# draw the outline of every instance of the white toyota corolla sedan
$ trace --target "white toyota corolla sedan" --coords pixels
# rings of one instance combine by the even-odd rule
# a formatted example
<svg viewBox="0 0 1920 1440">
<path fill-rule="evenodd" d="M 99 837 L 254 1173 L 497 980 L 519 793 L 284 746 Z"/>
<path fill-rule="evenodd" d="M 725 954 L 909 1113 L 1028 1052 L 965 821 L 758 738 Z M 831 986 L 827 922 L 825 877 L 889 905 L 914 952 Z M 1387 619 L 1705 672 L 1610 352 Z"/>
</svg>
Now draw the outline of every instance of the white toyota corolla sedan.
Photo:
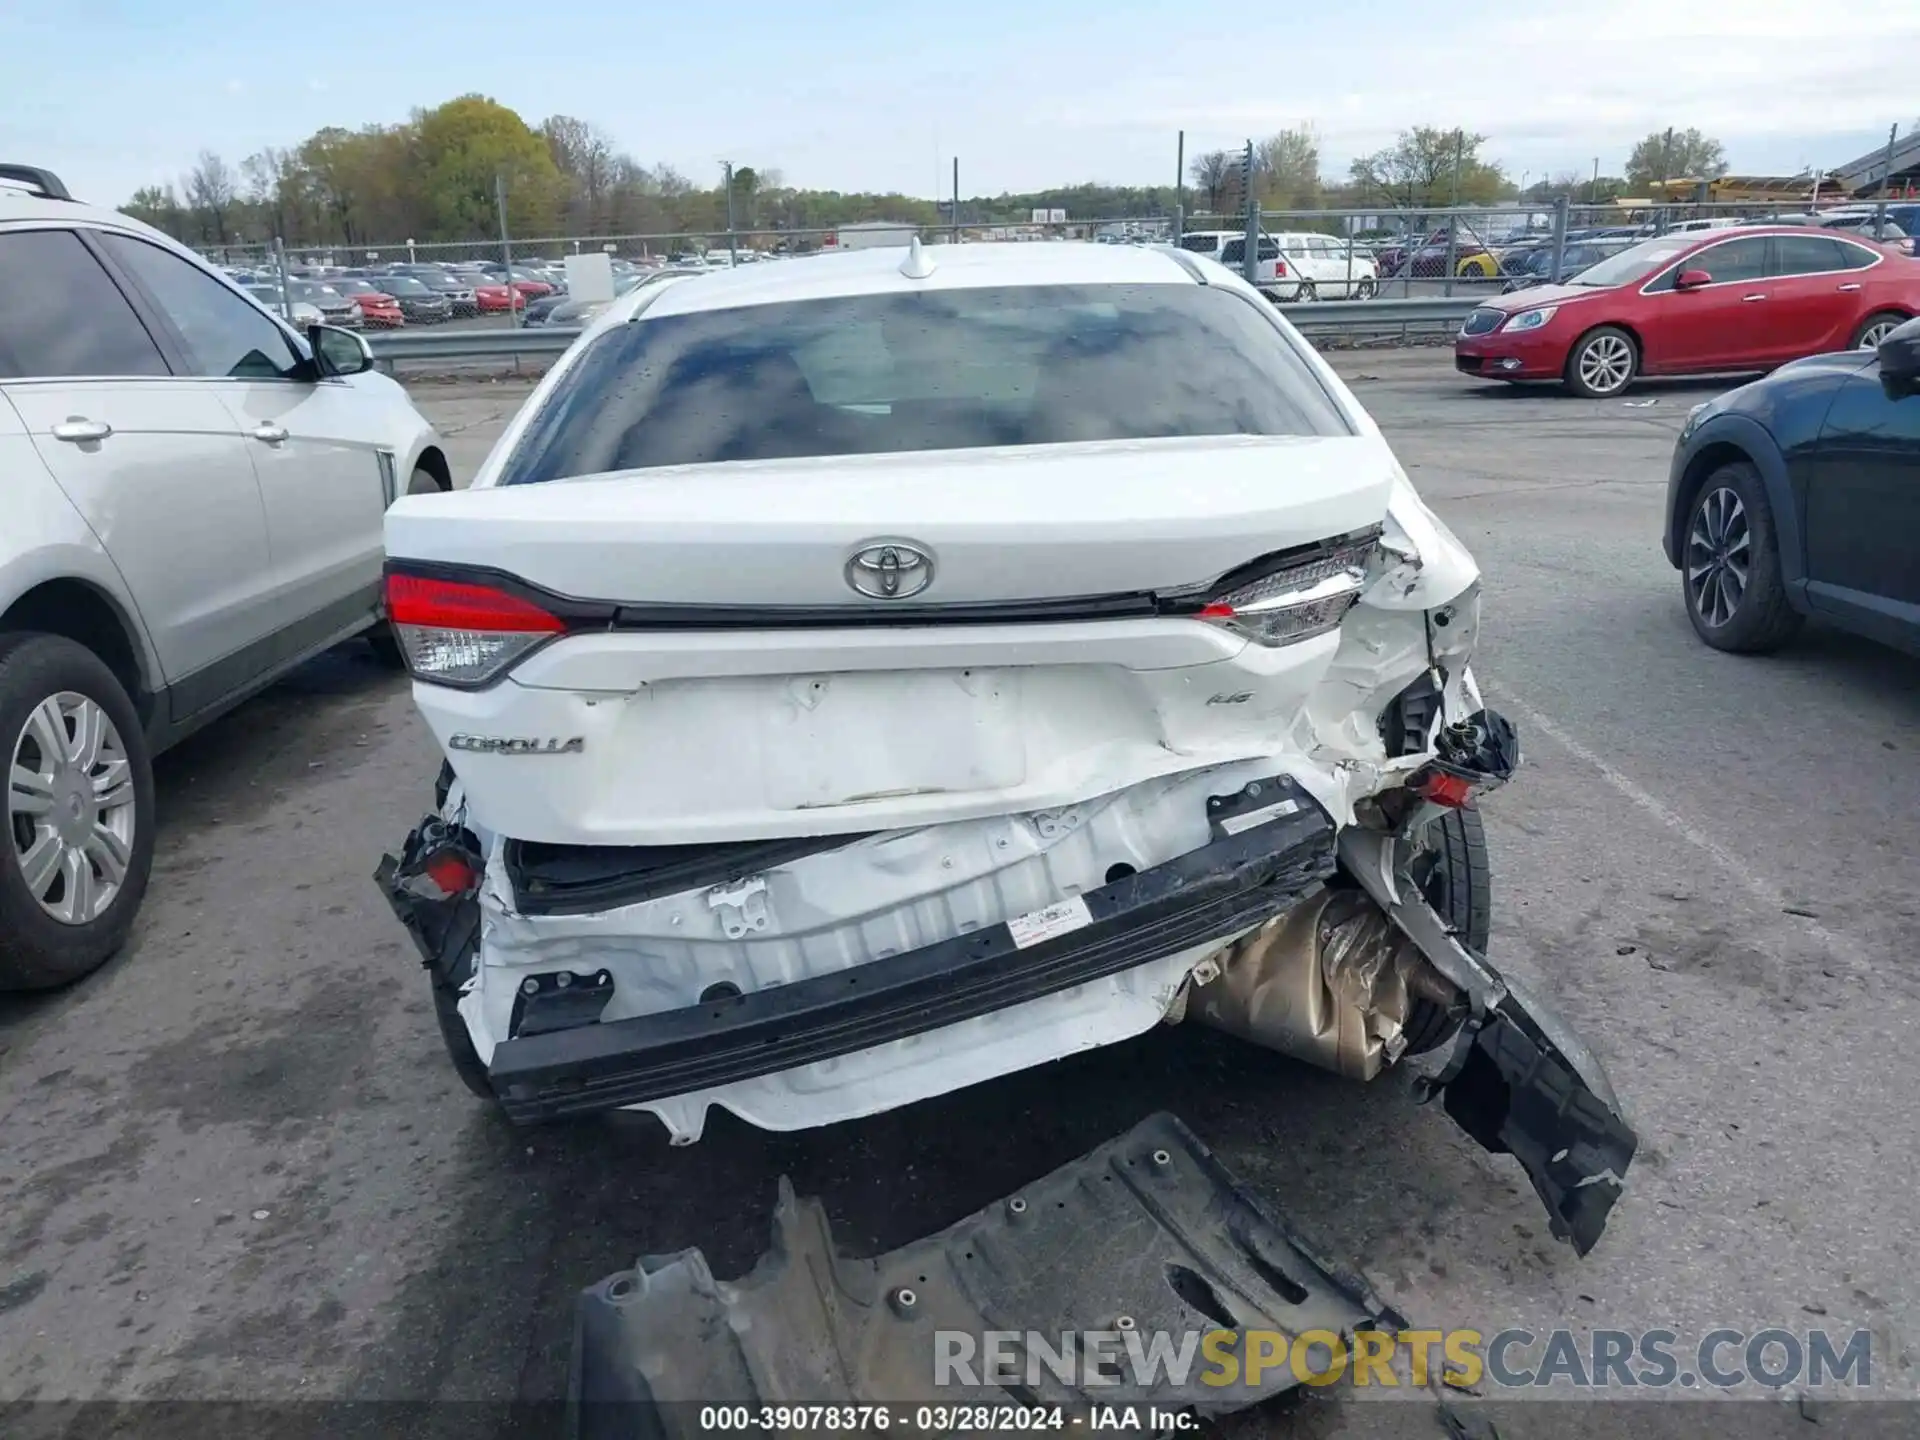
<svg viewBox="0 0 1920 1440">
<path fill-rule="evenodd" d="M 408 656 L 417 704 L 447 755 L 437 808 L 380 868 L 380 883 L 427 960 L 451 1057 L 470 1086 L 524 1121 L 626 1106 L 655 1113 L 678 1144 L 696 1142 L 714 1105 L 773 1130 L 815 1126 L 900 1106 L 1183 1020 L 1212 1024 L 1361 1080 L 1405 1061 L 1479 1142 L 1521 1161 L 1563 1235 L 1584 1251 L 1600 1233 L 1635 1145 L 1598 1063 L 1537 1001 L 1524 1000 L 1486 964 L 1490 873 L 1474 797 L 1508 779 L 1520 757 L 1512 726 L 1482 705 L 1471 673 L 1480 587 L 1473 559 L 1419 499 L 1374 424 L 1335 374 L 1256 292 L 1221 267 L 1168 247 L 913 244 L 667 281 L 616 301 L 545 378 L 466 492 L 398 503 L 387 515 L 386 605 Z"/>
</svg>

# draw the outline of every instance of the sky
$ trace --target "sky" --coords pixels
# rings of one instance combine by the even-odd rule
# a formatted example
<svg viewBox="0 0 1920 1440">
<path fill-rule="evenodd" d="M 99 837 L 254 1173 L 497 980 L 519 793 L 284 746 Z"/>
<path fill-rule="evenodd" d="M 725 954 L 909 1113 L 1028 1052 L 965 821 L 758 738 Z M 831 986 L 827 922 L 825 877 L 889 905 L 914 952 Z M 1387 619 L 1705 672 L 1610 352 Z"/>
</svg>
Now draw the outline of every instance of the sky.
<svg viewBox="0 0 1920 1440">
<path fill-rule="evenodd" d="M 204 148 L 234 164 L 261 147 L 293 145 L 322 126 L 390 123 L 462 93 L 480 92 L 514 108 L 531 124 L 559 112 L 593 122 L 643 164 L 666 162 L 701 184 L 717 184 L 722 161 L 778 169 L 789 185 L 945 195 L 957 156 L 963 196 L 1084 182 L 1171 183 L 1181 129 L 1188 154 L 1311 123 L 1329 175 L 1413 125 L 1461 126 L 1489 137 L 1484 152 L 1518 180 L 1560 173 L 1620 173 L 1632 142 L 1656 128 L 1693 126 L 1722 139 L 1735 172 L 1781 174 L 1846 162 L 1920 120 L 1920 0 L 1535 0 L 1525 5 L 1462 6 L 1435 0 L 1208 7 L 1162 0 L 972 0 L 963 7 L 898 0 L 732 0 L 674 5 L 616 0 L 408 0 L 388 6 L 238 3 L 234 0 L 0 0 L 0 158 L 51 167 L 79 197 L 120 204 L 139 186 L 176 181 Z"/>
</svg>

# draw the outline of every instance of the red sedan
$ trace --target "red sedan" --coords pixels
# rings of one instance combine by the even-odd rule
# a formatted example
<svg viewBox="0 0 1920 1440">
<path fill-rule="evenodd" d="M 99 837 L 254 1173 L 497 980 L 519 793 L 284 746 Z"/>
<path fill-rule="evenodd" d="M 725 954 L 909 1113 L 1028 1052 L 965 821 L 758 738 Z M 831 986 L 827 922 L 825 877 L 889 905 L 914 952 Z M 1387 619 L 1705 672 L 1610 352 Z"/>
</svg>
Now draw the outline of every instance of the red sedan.
<svg viewBox="0 0 1920 1440">
<path fill-rule="evenodd" d="M 525 308 L 527 297 L 517 286 L 513 287 L 500 283 L 476 284 L 474 288 L 475 305 L 480 313 L 494 313 Z"/>
<path fill-rule="evenodd" d="M 361 307 L 364 325 L 381 328 L 402 328 L 405 323 L 403 312 L 396 298 L 362 278 L 333 279 L 328 282 L 335 289 L 350 296 Z"/>
<path fill-rule="evenodd" d="M 1854 347 L 1874 348 L 1885 334 L 1920 311 L 1920 263 L 1868 242 L 1809 227 L 1742 227 L 1653 238 L 1590 267 L 1559 286 L 1541 286 L 1489 298 L 1469 315 L 1455 343 L 1456 368 L 1466 374 L 1499 380 L 1560 380 L 1576 394 L 1597 398 L 1618 395 L 1640 376 L 1765 370 L 1804 356 Z"/>
</svg>

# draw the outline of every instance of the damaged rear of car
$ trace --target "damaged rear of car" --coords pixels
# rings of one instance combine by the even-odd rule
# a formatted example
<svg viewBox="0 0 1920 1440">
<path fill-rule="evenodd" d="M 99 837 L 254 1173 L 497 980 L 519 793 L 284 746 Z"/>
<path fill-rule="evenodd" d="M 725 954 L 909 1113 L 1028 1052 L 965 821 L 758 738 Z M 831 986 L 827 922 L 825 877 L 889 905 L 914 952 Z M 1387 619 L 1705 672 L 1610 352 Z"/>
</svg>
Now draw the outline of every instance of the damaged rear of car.
<svg viewBox="0 0 1920 1440">
<path fill-rule="evenodd" d="M 1471 673 L 1480 591 L 1472 558 L 1418 499 L 1375 427 L 1331 371 L 1251 292 L 1168 252 L 1121 247 L 914 247 L 652 287 L 616 303 L 542 384 L 469 490 L 389 510 L 387 601 L 423 714 L 449 758 L 438 805 L 377 877 L 429 966 L 451 1056 L 471 1086 L 527 1122 L 624 1106 L 653 1112 L 678 1144 L 695 1142 L 713 1105 L 769 1129 L 798 1129 L 871 1114 L 1188 1019 L 1216 1025 L 1359 1079 L 1407 1062 L 1477 1141 L 1522 1163 L 1563 1235 L 1584 1252 L 1597 1238 L 1635 1145 L 1604 1076 L 1585 1048 L 1485 964 L 1491 888 L 1475 797 L 1509 778 L 1520 757 L 1511 726 L 1483 706 Z"/>
</svg>

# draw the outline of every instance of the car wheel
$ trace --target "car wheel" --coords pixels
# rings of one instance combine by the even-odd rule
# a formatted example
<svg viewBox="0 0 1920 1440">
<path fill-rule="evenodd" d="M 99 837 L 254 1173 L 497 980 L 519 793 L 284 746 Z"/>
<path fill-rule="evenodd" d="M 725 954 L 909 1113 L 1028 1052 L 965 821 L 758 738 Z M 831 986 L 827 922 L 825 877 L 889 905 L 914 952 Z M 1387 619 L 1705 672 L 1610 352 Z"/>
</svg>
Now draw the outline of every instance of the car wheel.
<svg viewBox="0 0 1920 1440">
<path fill-rule="evenodd" d="M 1476 807 L 1468 806 L 1448 811 L 1434 823 L 1427 837 L 1428 847 L 1416 860 L 1412 869 L 1423 896 L 1462 944 L 1484 957 L 1490 938 L 1492 907 L 1491 869 L 1483 821 Z M 1408 1053 L 1425 1053 L 1445 1041 L 1457 1026 L 1459 1018 L 1429 999 L 1415 998 L 1409 1015 L 1406 1033 Z"/>
<path fill-rule="evenodd" d="M 1374 279 L 1363 277 L 1354 284 L 1352 293 L 1358 300 L 1371 300 L 1377 292 L 1377 284 Z"/>
<path fill-rule="evenodd" d="M 88 649 L 61 636 L 20 634 L 0 638 L 0 756 L 9 764 L 5 835 L 0 837 L 0 989 L 39 990 L 71 983 L 99 967 L 123 946 L 147 886 L 153 851 L 154 791 L 145 732 L 128 694 L 106 665 Z"/>
<path fill-rule="evenodd" d="M 1297 303 L 1308 303 L 1317 302 L 1318 298 L 1317 287 L 1313 282 L 1306 280 L 1301 280 L 1297 286 L 1294 298 Z"/>
<path fill-rule="evenodd" d="M 1799 630 L 1804 618 L 1791 607 L 1782 578 L 1776 533 L 1764 485 L 1750 463 L 1735 462 L 1716 469 L 1701 487 L 1688 512 L 1682 555 L 1683 593 L 1688 616 L 1696 632 L 1709 646 L 1726 651 L 1752 653 L 1776 648 Z"/>
<path fill-rule="evenodd" d="M 1853 349 L 1875 350 L 1888 334 L 1906 322 L 1907 316 L 1894 312 L 1881 312 L 1868 316 L 1854 336 Z"/>
<path fill-rule="evenodd" d="M 1576 394 L 1589 398 L 1607 398 L 1622 393 L 1631 384 L 1637 369 L 1637 353 L 1633 340 L 1626 332 L 1611 326 L 1602 326 L 1581 337 L 1570 352 L 1565 371 L 1565 384 Z"/>
</svg>

